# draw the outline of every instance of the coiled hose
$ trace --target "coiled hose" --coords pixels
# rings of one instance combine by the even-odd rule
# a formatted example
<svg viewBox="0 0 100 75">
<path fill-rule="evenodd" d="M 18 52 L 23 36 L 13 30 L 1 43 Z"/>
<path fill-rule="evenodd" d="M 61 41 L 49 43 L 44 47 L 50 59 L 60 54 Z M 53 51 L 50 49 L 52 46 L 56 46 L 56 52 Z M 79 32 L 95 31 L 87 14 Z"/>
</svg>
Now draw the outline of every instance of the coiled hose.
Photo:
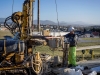
<svg viewBox="0 0 100 75">
<path fill-rule="evenodd" d="M 38 75 L 42 75 L 40 74 L 44 71 L 43 70 L 42 60 L 41 60 L 39 52 L 36 52 L 34 58 L 33 56 L 31 60 L 32 66 L 32 70 Z"/>
<path fill-rule="evenodd" d="M 19 28 L 19 32 L 21 32 L 20 26 L 18 22 L 18 19 L 15 17 L 12 18 L 13 14 L 12 16 L 10 16 L 5 19 L 4 26 L 14 35 L 16 31 L 15 32 L 16 28 Z M 8 22 L 12 21 L 10 25 L 9 26 Z M 16 24 L 15 21 L 14 23 L 12 19 L 16 20 Z M 20 33 L 20 35 L 21 35 L 21 34 Z"/>
</svg>

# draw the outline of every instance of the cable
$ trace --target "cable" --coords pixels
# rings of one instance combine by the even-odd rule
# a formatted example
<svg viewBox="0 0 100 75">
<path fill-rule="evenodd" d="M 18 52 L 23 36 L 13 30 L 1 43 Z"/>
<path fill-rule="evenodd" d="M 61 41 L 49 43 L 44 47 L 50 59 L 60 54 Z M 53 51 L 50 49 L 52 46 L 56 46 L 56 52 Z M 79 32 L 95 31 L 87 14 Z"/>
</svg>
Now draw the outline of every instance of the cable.
<svg viewBox="0 0 100 75">
<path fill-rule="evenodd" d="M 14 1 L 15 0 L 13 0 L 12 5 L 12 13 L 13 13 Z"/>
<path fill-rule="evenodd" d="M 58 12 L 57 1 L 55 0 L 56 10 L 57 18 L 58 28 L 59 30 L 59 17 Z M 60 35 L 60 30 L 59 33 Z"/>
<path fill-rule="evenodd" d="M 10 16 L 6 18 L 4 24 L 5 27 L 10 30 L 10 32 L 14 35 L 16 28 L 18 27 L 20 32 L 21 32 L 19 22 L 18 24 L 18 19 L 15 17 Z M 7 22 L 10 20 L 12 20 L 12 18 L 17 22 L 15 23 L 13 22 L 9 25 Z"/>
<path fill-rule="evenodd" d="M 57 4 L 56 0 L 55 1 L 56 9 L 57 17 L 57 21 L 59 26 L 58 14 L 58 9 L 57 11 L 58 7 L 57 9 Z"/>
<path fill-rule="evenodd" d="M 32 70 L 38 75 L 42 75 L 41 74 L 43 71 L 43 65 L 42 60 L 38 52 L 36 54 L 32 56 L 31 61 Z M 38 55 L 39 55 L 39 56 L 38 57 Z"/>
</svg>

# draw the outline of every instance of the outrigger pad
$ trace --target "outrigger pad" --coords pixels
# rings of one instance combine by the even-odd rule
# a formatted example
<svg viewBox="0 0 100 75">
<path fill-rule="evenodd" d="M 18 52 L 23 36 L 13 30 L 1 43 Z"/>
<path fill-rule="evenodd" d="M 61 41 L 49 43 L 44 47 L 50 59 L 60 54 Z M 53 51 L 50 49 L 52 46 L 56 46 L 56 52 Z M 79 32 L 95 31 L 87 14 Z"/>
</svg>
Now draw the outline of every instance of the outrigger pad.
<svg viewBox="0 0 100 75">
<path fill-rule="evenodd" d="M 5 40 L 6 53 L 14 52 L 19 51 L 19 41 L 17 40 Z M 3 53 L 4 53 L 4 40 L 0 40 L 0 54 Z M 20 41 L 20 48 L 21 52 L 23 50 L 25 50 L 25 45 L 23 41 Z"/>
</svg>

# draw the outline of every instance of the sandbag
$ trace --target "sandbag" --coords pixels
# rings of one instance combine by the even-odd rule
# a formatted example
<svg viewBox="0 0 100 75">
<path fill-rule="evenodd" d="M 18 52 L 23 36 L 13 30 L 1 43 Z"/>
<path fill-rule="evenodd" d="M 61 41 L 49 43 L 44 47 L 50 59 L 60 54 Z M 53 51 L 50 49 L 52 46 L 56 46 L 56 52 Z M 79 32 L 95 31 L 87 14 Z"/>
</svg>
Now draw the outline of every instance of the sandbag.
<svg viewBox="0 0 100 75">
<path fill-rule="evenodd" d="M 65 68 L 61 68 L 57 69 L 54 69 L 53 72 L 57 75 L 83 75 L 81 70 L 80 70 L 75 71 L 75 69 Z"/>
<path fill-rule="evenodd" d="M 97 73 L 98 72 L 94 71 L 88 74 L 89 75 L 97 75 Z"/>
</svg>

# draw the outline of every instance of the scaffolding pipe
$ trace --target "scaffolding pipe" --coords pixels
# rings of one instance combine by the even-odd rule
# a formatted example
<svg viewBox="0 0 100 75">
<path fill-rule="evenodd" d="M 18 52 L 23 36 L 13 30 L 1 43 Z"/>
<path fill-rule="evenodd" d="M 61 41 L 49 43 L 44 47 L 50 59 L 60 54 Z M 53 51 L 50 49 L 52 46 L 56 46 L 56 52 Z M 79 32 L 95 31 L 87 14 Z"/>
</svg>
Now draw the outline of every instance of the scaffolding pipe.
<svg viewBox="0 0 100 75">
<path fill-rule="evenodd" d="M 33 22 L 32 24 L 33 20 L 32 22 L 33 18 L 33 4 L 34 0 L 30 0 L 29 5 L 29 30 L 30 28 L 29 33 L 30 35 L 32 32 L 32 26 Z"/>
<path fill-rule="evenodd" d="M 40 0 L 38 0 L 38 4 L 36 5 L 38 5 L 37 16 L 37 29 L 39 33 L 40 31 Z"/>
</svg>

